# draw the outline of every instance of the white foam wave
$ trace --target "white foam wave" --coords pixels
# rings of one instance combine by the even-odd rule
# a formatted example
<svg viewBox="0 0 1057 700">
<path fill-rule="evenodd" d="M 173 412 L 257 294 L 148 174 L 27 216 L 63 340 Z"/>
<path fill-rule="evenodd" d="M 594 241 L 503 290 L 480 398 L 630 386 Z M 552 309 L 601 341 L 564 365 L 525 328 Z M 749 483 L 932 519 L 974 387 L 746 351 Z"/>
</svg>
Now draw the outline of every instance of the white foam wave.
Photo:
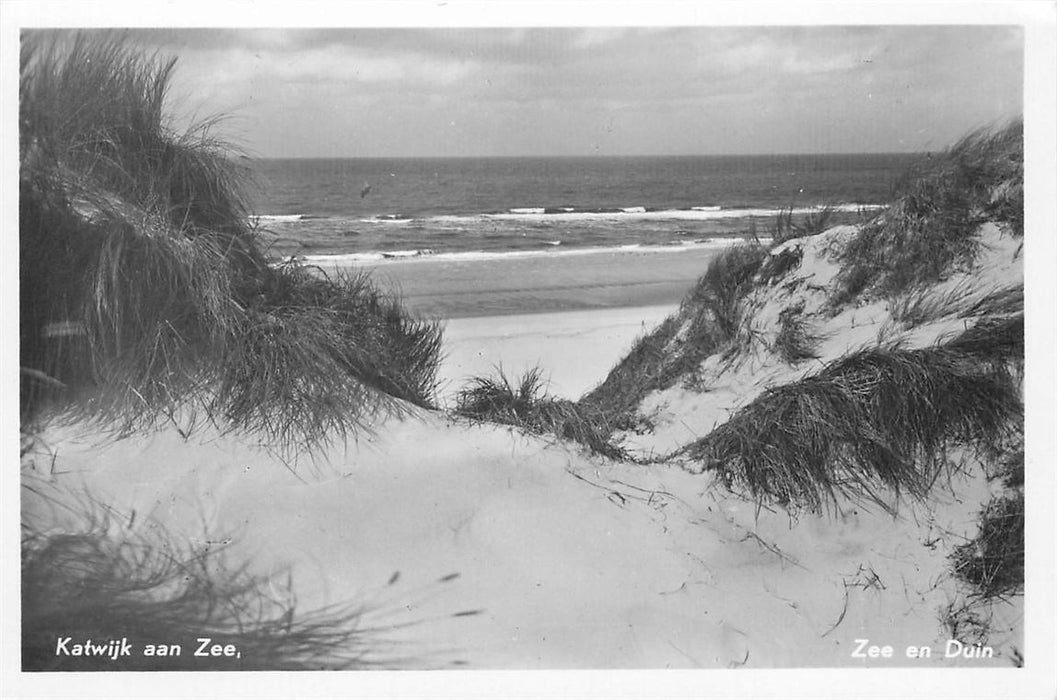
<svg viewBox="0 0 1057 700">
<path fill-rule="evenodd" d="M 383 259 L 392 259 L 409 258 L 434 255 L 434 251 L 431 249 L 413 249 L 411 250 L 385 251 L 378 253 Z"/>
<path fill-rule="evenodd" d="M 790 209 L 760 208 L 737 208 L 725 209 L 719 206 L 705 205 L 681 209 L 649 210 L 641 205 L 604 211 L 583 211 L 570 207 L 550 208 L 532 207 L 514 208 L 502 213 L 443 215 L 414 217 L 398 214 L 388 214 L 347 220 L 365 224 L 389 226 L 427 225 L 431 223 L 453 226 L 465 226 L 489 220 L 529 223 L 560 222 L 622 222 L 652 220 L 673 220 L 698 221 L 752 217 L 761 218 L 773 217 Z M 264 215 L 251 218 L 262 223 L 275 223 L 294 222 L 314 218 L 303 214 L 285 215 Z M 873 205 L 849 203 L 831 206 L 832 210 L 839 212 L 852 212 L 883 209 L 886 205 Z M 792 214 L 801 215 L 821 211 L 820 206 L 792 208 Z"/>
<path fill-rule="evenodd" d="M 393 225 L 407 225 L 419 220 L 407 217 L 393 215 L 391 216 L 385 216 L 355 219 L 357 222 L 365 224 L 384 225 L 392 226 Z"/>
<path fill-rule="evenodd" d="M 289 214 L 285 215 L 260 215 L 249 217 L 256 223 L 280 223 L 300 221 L 306 216 L 302 214 Z"/>
<path fill-rule="evenodd" d="M 308 264 L 327 266 L 343 266 L 368 263 L 380 263 L 404 261 L 411 262 L 424 262 L 432 260 L 459 261 L 482 261 L 508 259 L 547 257 L 565 257 L 591 255 L 635 253 L 640 254 L 665 254 L 682 253 L 698 250 L 723 248 L 738 243 L 743 239 L 735 237 L 724 237 L 682 242 L 676 245 L 653 245 L 631 244 L 607 247 L 563 248 L 554 247 L 543 250 L 501 251 L 468 251 L 444 253 L 433 253 L 429 250 L 415 251 L 373 252 L 338 254 L 324 254 L 297 256 L 298 260 Z"/>
<path fill-rule="evenodd" d="M 472 215 L 443 215 L 432 217 L 428 220 L 454 224 L 484 219 L 532 222 L 555 221 L 618 221 L 641 220 L 685 220 L 694 221 L 754 217 L 773 217 L 790 209 L 762 208 L 744 208 L 724 209 L 720 207 L 704 206 L 686 209 L 648 210 L 642 206 L 602 212 L 569 210 L 545 212 L 537 208 L 513 210 L 503 213 Z M 886 205 L 869 205 L 851 203 L 831 206 L 832 211 L 843 212 L 883 209 Z M 792 208 L 793 215 L 801 215 L 821 211 L 822 206 Z"/>
</svg>

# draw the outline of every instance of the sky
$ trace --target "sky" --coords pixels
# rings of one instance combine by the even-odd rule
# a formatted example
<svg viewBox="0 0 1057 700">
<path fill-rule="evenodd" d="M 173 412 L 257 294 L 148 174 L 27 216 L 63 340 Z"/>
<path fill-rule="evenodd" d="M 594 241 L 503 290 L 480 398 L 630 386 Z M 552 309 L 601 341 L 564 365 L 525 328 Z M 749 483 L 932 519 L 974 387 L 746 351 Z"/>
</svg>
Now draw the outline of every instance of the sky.
<svg viewBox="0 0 1057 700">
<path fill-rule="evenodd" d="M 130 38 L 152 52 L 179 57 L 169 102 L 181 125 L 191 118 L 223 112 L 225 134 L 259 157 L 394 157 L 417 156 L 622 155 L 903 152 L 940 149 L 973 128 L 1002 121 L 1023 112 L 1023 30 L 1012 26 L 907 26 L 683 27 L 262 29 L 128 29 Z"/>
</svg>

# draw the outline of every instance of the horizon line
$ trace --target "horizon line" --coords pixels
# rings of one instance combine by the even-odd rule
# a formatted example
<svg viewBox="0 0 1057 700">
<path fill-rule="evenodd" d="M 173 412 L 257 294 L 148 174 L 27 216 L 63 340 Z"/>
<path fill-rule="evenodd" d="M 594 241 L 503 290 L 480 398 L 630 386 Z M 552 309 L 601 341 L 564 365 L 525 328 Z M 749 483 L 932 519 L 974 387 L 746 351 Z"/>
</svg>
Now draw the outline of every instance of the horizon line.
<svg viewBox="0 0 1057 700">
<path fill-rule="evenodd" d="M 925 155 L 942 152 L 947 149 L 932 149 L 934 150 L 835 152 L 784 152 L 762 153 L 707 153 L 685 154 L 569 154 L 469 155 L 356 155 L 318 156 L 314 155 L 302 156 L 280 155 L 256 156 L 243 155 L 241 159 L 252 160 L 381 160 L 506 159 L 604 159 L 631 158 L 743 158 L 813 156 L 888 156 Z"/>
</svg>

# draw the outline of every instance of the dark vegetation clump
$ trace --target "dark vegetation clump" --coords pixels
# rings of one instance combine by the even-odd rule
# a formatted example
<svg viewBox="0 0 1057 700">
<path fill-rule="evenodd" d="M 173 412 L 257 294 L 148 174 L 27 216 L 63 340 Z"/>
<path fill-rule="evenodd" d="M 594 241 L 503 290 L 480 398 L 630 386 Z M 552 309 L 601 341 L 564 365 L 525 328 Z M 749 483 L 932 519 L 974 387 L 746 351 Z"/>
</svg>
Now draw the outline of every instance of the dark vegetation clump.
<svg viewBox="0 0 1057 700">
<path fill-rule="evenodd" d="M 189 407 L 238 430 L 260 431 L 283 448 L 306 447 L 369 424 L 376 411 L 399 410 L 398 400 L 432 406 L 440 342 L 440 327 L 411 318 L 395 300 L 385 297 L 366 278 L 316 274 L 294 264 L 270 265 L 249 222 L 243 189 L 248 177 L 234 148 L 213 136 L 214 121 L 177 133 L 166 119 L 163 104 L 175 62 L 141 54 L 113 33 L 26 31 L 22 37 L 20 89 L 20 301 L 21 409 L 24 423 L 42 412 L 69 412 L 131 430 Z"/>
<path fill-rule="evenodd" d="M 233 423 L 277 438 L 281 444 L 322 442 L 373 413 L 400 410 L 393 398 L 424 406 L 432 405 L 441 340 L 437 325 L 410 317 L 397 300 L 381 294 L 367 277 L 339 274 L 333 278 L 293 263 L 275 267 L 268 292 L 273 302 L 259 308 L 250 308 L 238 342 L 231 344 L 209 406 L 211 415 L 219 415 Z"/>
<path fill-rule="evenodd" d="M 890 317 L 907 328 L 918 326 L 943 318 L 984 318 L 990 323 L 997 323 L 1012 316 L 1023 313 L 1024 303 L 1023 284 L 997 287 L 988 293 L 976 298 L 971 284 L 960 284 L 940 294 L 934 288 L 926 286 L 911 288 L 890 302 Z"/>
<path fill-rule="evenodd" d="M 958 576 L 975 587 L 979 596 L 985 599 L 1010 596 L 1023 592 L 1024 580 L 1024 529 L 1025 525 L 1024 494 L 1022 488 L 1015 488 L 1000 496 L 992 499 L 980 514 L 978 532 L 974 539 L 956 548 L 952 555 L 953 568 Z"/>
<path fill-rule="evenodd" d="M 815 376 L 769 390 L 740 410 L 726 423 L 677 452 L 696 461 L 702 470 L 716 470 L 728 487 L 746 491 L 761 501 L 820 512 L 842 494 L 865 496 L 884 506 L 879 487 L 922 498 L 936 478 L 950 466 L 947 457 L 950 449 L 963 446 L 982 450 L 1005 439 L 1024 414 L 1017 383 L 1010 366 L 1023 359 L 1023 315 L 1015 319 L 982 323 L 943 345 L 915 350 L 877 348 L 858 352 L 830 364 Z"/>
<path fill-rule="evenodd" d="M 579 405 L 567 400 L 554 398 L 546 394 L 541 369 L 537 367 L 529 370 L 514 384 L 499 368 L 495 376 L 474 378 L 457 394 L 455 414 L 475 420 L 511 425 L 535 434 L 547 434 L 582 444 L 598 454 L 618 459 L 625 456 L 621 449 L 609 443 L 608 437 L 612 430 L 602 412 L 589 406 Z"/>
<path fill-rule="evenodd" d="M 972 327 L 961 333 L 945 344 L 953 351 L 969 355 L 980 361 L 1001 367 L 1012 368 L 1022 372 L 1025 354 L 1024 317 L 1022 312 L 1011 317 L 983 318 Z"/>
<path fill-rule="evenodd" d="M 770 254 L 762 264 L 759 274 L 759 280 L 761 284 L 770 284 L 784 277 L 793 269 L 801 264 L 803 256 L 803 249 L 798 246 L 791 246 Z"/>
<path fill-rule="evenodd" d="M 1021 313 L 1024 307 L 1024 289 L 1022 283 L 1013 286 L 1001 287 L 995 289 L 975 302 L 965 307 L 961 312 L 961 318 L 981 316 L 1000 316 Z"/>
<path fill-rule="evenodd" d="M 708 269 L 682 303 L 684 307 L 698 312 L 699 317 L 706 312 L 725 338 L 733 337 L 740 323 L 740 302 L 752 288 L 754 279 L 767 255 L 767 250 L 762 246 L 746 244 L 731 246 L 711 262 Z"/>
<path fill-rule="evenodd" d="M 804 214 L 798 222 L 794 217 L 793 206 L 780 210 L 776 216 L 774 224 L 771 229 L 772 246 L 776 247 L 791 239 L 814 236 L 825 231 L 834 224 L 838 211 L 833 205 L 827 204 Z"/>
<path fill-rule="evenodd" d="M 813 332 L 807 321 L 803 317 L 803 304 L 783 309 L 779 314 L 779 329 L 773 344 L 773 350 L 786 362 L 792 364 L 818 357 L 817 349 L 821 339 L 818 335 Z"/>
<path fill-rule="evenodd" d="M 679 313 L 667 318 L 652 331 L 639 338 L 628 353 L 608 374 L 604 381 L 578 401 L 580 407 L 595 407 L 611 418 L 614 429 L 626 429 L 630 427 L 633 414 L 647 394 L 660 387 L 669 379 L 666 365 L 671 359 L 669 348 L 682 324 Z"/>
<path fill-rule="evenodd" d="M 889 312 L 891 319 L 906 328 L 915 327 L 958 313 L 959 305 L 964 306 L 966 298 L 972 291 L 971 285 L 957 285 L 945 293 L 938 293 L 931 285 L 915 285 L 890 301 Z"/>
<path fill-rule="evenodd" d="M 1025 535 L 1024 484 L 1025 458 L 1023 424 L 1007 442 L 994 445 L 988 471 L 988 480 L 999 482 L 1001 487 L 979 514 L 977 532 L 971 540 L 956 548 L 951 555 L 952 568 L 958 577 L 974 588 L 970 598 L 980 601 L 1009 597 L 1023 592 Z"/>
<path fill-rule="evenodd" d="M 614 367 L 600 385 L 580 399 L 577 406 L 599 412 L 609 417 L 608 424 L 614 429 L 629 428 L 635 410 L 649 392 L 670 387 L 679 379 L 694 371 L 704 359 L 719 351 L 734 338 L 742 321 L 742 301 L 752 288 L 754 279 L 767 256 L 767 249 L 757 244 L 735 245 L 714 257 L 705 273 L 682 301 L 679 312 L 666 320 L 651 333 L 639 339 L 626 357 Z"/>
<path fill-rule="evenodd" d="M 372 668 L 399 665 L 399 658 L 383 656 L 394 646 L 384 641 L 384 631 L 363 624 L 370 607 L 352 604 L 311 611 L 297 611 L 288 580 L 250 576 L 243 567 L 229 568 L 221 549 L 192 550 L 164 537 L 118 532 L 99 522 L 73 535 L 24 531 L 22 545 L 22 670 L 27 671 L 90 671 L 335 670 Z M 129 656 L 74 656 L 57 653 L 58 642 L 69 637 L 67 649 L 90 640 L 96 646 L 125 638 L 134 649 Z M 200 636 L 212 639 L 211 644 L 236 645 L 239 657 L 194 657 Z M 146 644 L 180 644 L 180 656 L 145 656 Z"/>
<path fill-rule="evenodd" d="M 897 191 L 895 203 L 863 227 L 859 235 L 849 242 L 842 254 L 844 268 L 841 274 L 841 288 L 832 301 L 836 308 L 869 289 L 884 295 L 895 295 L 913 285 L 939 281 L 954 267 L 970 264 L 978 252 L 977 228 L 986 221 L 995 221 L 1012 236 L 1023 236 L 1023 120 L 1017 120 L 998 130 L 983 129 L 966 136 L 947 151 L 926 159 L 909 171 Z"/>
</svg>

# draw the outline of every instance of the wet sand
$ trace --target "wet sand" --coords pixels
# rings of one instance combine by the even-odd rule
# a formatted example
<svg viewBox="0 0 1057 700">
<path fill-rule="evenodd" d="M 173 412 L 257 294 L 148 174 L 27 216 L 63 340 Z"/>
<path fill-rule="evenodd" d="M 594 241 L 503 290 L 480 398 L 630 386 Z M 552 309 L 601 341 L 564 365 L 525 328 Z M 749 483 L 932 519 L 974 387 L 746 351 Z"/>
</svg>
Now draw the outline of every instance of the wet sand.
<svg viewBox="0 0 1057 700">
<path fill-rule="evenodd" d="M 448 405 L 471 377 L 494 375 L 499 367 L 512 381 L 533 367 L 541 367 L 549 394 L 575 399 L 602 381 L 610 369 L 628 352 L 635 340 L 672 313 L 721 248 L 686 250 L 629 250 L 469 260 L 437 258 L 420 258 L 361 264 L 347 270 L 368 270 L 380 285 L 399 294 L 414 313 L 444 320 L 444 357 L 439 374 L 439 399 Z"/>
<path fill-rule="evenodd" d="M 628 250 L 483 259 L 417 258 L 357 264 L 343 269 L 369 271 L 380 285 L 400 294 L 408 308 L 423 316 L 441 319 L 535 314 L 548 312 L 676 305 L 706 269 L 710 261 L 723 247 L 684 250 L 667 248 Z"/>
</svg>

